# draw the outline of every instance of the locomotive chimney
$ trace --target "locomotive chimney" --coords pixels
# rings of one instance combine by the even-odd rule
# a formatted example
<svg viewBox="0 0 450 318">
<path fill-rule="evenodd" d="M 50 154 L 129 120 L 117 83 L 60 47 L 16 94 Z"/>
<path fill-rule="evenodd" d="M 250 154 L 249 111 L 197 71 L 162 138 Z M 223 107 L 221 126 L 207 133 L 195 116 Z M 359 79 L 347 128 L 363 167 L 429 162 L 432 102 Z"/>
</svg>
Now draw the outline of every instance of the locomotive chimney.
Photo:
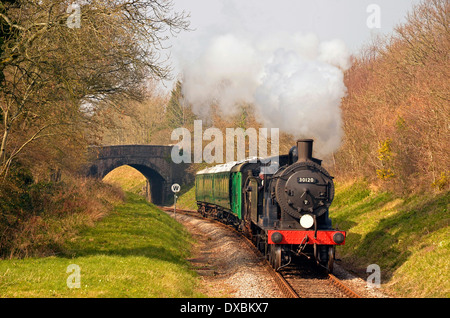
<svg viewBox="0 0 450 318">
<path fill-rule="evenodd" d="M 312 160 L 313 140 L 311 139 L 300 139 L 302 140 L 297 140 L 298 158 L 297 162 L 303 162 L 308 160 Z"/>
</svg>

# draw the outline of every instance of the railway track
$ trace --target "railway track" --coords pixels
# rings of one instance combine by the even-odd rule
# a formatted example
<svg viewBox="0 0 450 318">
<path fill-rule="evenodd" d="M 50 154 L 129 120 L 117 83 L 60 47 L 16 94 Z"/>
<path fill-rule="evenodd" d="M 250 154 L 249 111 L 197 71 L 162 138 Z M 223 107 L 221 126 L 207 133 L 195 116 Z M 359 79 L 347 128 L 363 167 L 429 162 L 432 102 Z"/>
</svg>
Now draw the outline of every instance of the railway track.
<svg viewBox="0 0 450 318">
<path fill-rule="evenodd" d="M 326 274 L 311 261 L 301 258 L 296 258 L 292 265 L 286 266 L 278 272 L 271 267 L 268 261 L 264 258 L 265 265 L 267 270 L 274 279 L 275 282 L 286 298 L 360 298 L 360 296 L 348 287 L 340 280 L 332 274 Z M 246 245 L 259 257 L 263 257 L 259 251 L 247 237 L 240 232 L 229 226 L 217 220 L 213 220 L 220 226 L 226 227 L 229 230 L 233 231 L 241 236 Z M 203 218 L 196 210 L 177 209 L 176 213 L 187 215 L 198 218 Z M 158 207 L 162 210 L 168 212 L 174 212 L 174 208 L 170 207 Z"/>
<path fill-rule="evenodd" d="M 360 298 L 360 296 L 348 287 L 334 275 L 326 273 L 316 266 L 315 262 L 302 258 L 297 258 L 292 261 L 292 265 L 287 266 L 280 270 L 280 274 L 297 293 L 303 298 Z"/>
</svg>

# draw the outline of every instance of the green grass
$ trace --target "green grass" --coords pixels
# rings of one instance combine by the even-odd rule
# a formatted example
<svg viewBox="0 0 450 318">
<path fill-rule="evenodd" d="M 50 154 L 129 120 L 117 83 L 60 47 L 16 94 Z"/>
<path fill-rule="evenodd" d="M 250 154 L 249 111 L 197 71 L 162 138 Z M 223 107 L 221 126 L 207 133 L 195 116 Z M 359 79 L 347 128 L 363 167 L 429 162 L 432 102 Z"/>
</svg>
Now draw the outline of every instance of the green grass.
<svg viewBox="0 0 450 318">
<path fill-rule="evenodd" d="M 197 275 L 190 267 L 187 259 L 193 242 L 188 232 L 178 223 L 142 198 L 134 194 L 127 193 L 127 203 L 117 206 L 113 213 L 97 223 L 94 227 L 86 228 L 75 238 L 63 246 L 62 253 L 53 257 L 0 260 L 0 297 L 201 297 L 202 295 L 196 291 Z M 68 288 L 67 281 L 71 272 L 67 273 L 67 268 L 71 263 L 80 266 L 81 288 Z"/>
<path fill-rule="evenodd" d="M 189 185 L 182 185 L 181 188 L 180 192 L 178 193 L 177 206 L 177 207 L 185 209 L 197 210 L 197 202 L 195 196 L 195 187 L 194 183 Z"/>
<path fill-rule="evenodd" d="M 361 181 L 353 184 L 337 185 L 336 198 L 332 205 L 330 213 L 334 225 L 347 232 L 346 245 L 338 248 L 339 256 L 344 262 L 364 273 L 368 265 L 374 263 L 379 265 L 382 271 L 382 285 L 383 289 L 395 295 L 405 297 L 450 297 L 450 263 L 449 192 L 432 195 L 416 195 L 400 198 L 388 192 L 371 191 L 367 183 Z"/>
<path fill-rule="evenodd" d="M 104 177 L 103 180 L 106 183 L 112 184 L 121 187 L 124 191 L 133 193 L 138 194 L 144 194 L 144 190 L 146 183 L 146 177 L 137 170 L 128 165 L 124 165 L 117 168 L 113 170 Z"/>
</svg>

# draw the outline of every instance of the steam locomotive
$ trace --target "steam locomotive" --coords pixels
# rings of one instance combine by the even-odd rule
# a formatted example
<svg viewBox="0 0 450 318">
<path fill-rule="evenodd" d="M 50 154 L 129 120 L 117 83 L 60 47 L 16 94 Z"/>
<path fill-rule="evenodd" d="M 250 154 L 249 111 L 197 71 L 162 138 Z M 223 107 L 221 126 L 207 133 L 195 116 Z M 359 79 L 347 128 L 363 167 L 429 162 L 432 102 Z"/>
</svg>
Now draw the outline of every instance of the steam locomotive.
<svg viewBox="0 0 450 318">
<path fill-rule="evenodd" d="M 345 244 L 345 232 L 333 229 L 328 210 L 334 198 L 334 187 L 333 178 L 321 165 L 322 161 L 312 157 L 313 139 L 297 140 L 297 145 L 291 148 L 289 154 L 266 160 L 254 158 L 238 162 L 232 162 L 212 167 L 199 171 L 196 175 L 196 199 L 199 212 L 204 216 L 211 216 L 242 230 L 268 259 L 274 269 L 279 270 L 290 263 L 293 255 L 305 255 L 309 258 L 313 257 L 318 263 L 332 273 L 335 256 L 335 246 Z"/>
</svg>

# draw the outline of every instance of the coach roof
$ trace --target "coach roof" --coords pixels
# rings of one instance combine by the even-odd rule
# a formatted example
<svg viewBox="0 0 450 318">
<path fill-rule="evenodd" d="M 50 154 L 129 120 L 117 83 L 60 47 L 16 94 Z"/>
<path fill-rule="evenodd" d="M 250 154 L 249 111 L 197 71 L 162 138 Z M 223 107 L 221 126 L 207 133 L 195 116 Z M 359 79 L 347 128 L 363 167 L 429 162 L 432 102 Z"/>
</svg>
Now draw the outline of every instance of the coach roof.
<svg viewBox="0 0 450 318">
<path fill-rule="evenodd" d="M 240 161 L 234 161 L 223 164 L 218 165 L 211 167 L 209 167 L 197 172 L 197 175 L 202 174 L 211 174 L 223 172 L 230 172 L 234 166 L 253 160 L 257 161 L 255 160 L 258 158 L 254 157 L 256 158 L 248 158 L 244 160 Z"/>
</svg>

